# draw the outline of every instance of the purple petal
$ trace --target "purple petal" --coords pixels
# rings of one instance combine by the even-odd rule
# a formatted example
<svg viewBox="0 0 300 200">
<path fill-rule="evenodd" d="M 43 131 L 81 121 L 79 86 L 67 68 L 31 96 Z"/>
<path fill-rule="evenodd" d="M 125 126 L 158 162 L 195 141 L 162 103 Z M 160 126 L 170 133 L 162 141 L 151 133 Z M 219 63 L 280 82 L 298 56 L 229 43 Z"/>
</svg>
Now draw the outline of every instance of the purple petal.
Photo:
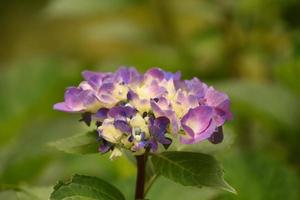
<svg viewBox="0 0 300 200">
<path fill-rule="evenodd" d="M 144 111 L 148 112 L 150 108 L 150 101 L 148 99 L 144 99 L 140 98 L 139 97 L 136 93 L 131 90 L 129 90 L 129 92 L 127 94 L 127 98 L 130 104 L 134 106 L 135 108 L 141 112 L 145 112 Z"/>
<path fill-rule="evenodd" d="M 84 90 L 86 91 L 83 91 L 81 95 L 82 101 L 84 107 L 87 108 L 93 105 L 98 102 L 98 100 L 95 95 L 94 91 L 88 90 Z"/>
<path fill-rule="evenodd" d="M 101 86 L 99 89 L 99 93 L 110 93 L 110 95 L 113 91 L 115 87 L 113 83 L 106 83 L 102 85 Z"/>
<path fill-rule="evenodd" d="M 98 100 L 96 96 L 95 95 L 95 91 L 90 87 L 86 87 L 90 89 L 84 89 L 84 87 L 70 87 L 66 89 L 64 97 L 65 98 L 65 102 L 54 105 L 54 109 L 69 112 L 83 112 L 81 111 L 90 112 L 95 112 L 100 105 Z"/>
<path fill-rule="evenodd" d="M 111 108 L 108 113 L 108 117 L 109 116 L 113 118 L 129 118 L 133 117 L 136 113 L 137 112 L 136 109 L 133 108 L 129 106 L 116 106 L 112 108 Z"/>
<path fill-rule="evenodd" d="M 165 114 L 163 109 L 168 109 L 168 105 L 166 104 L 165 103 L 165 99 L 164 101 L 162 97 L 160 101 L 160 99 L 154 99 L 150 101 L 151 107 L 154 113 L 158 116 L 163 116 Z"/>
<path fill-rule="evenodd" d="M 181 76 L 181 75 L 180 71 L 178 71 L 175 73 L 168 72 L 164 71 L 163 74 L 164 72 L 164 78 L 167 80 L 174 79 L 172 80 L 176 81 L 180 80 Z"/>
<path fill-rule="evenodd" d="M 112 94 L 115 87 L 113 83 L 104 83 L 99 89 L 98 94 L 97 92 L 97 97 L 101 103 L 103 103 L 105 106 L 110 107 L 116 104 L 118 101 Z"/>
<path fill-rule="evenodd" d="M 107 152 L 112 149 L 113 145 L 107 141 L 103 139 L 101 139 L 101 143 L 98 150 L 101 154 L 103 154 Z"/>
<path fill-rule="evenodd" d="M 168 118 L 169 118 L 171 127 L 172 134 L 176 134 L 175 135 L 178 133 L 180 126 L 180 122 L 177 116 L 176 115 L 175 111 L 171 110 L 167 110 L 165 113 Z"/>
<path fill-rule="evenodd" d="M 110 94 L 102 94 L 98 95 L 98 97 L 99 101 L 105 105 L 107 107 L 111 107 L 115 105 L 116 103 L 117 105 L 117 100 Z"/>
<path fill-rule="evenodd" d="M 159 84 L 160 83 L 155 80 L 153 80 L 150 85 L 148 89 L 149 95 L 150 96 L 153 98 L 159 97 L 162 96 L 162 95 L 167 93 L 167 89 L 166 88 L 159 85 Z"/>
<path fill-rule="evenodd" d="M 82 75 L 87 82 L 96 90 L 101 87 L 101 86 L 103 83 L 105 78 L 113 76 L 112 75 L 112 73 L 106 72 L 102 73 L 98 72 L 87 71 L 84 71 L 83 70 Z"/>
<path fill-rule="evenodd" d="M 114 126 L 118 129 L 124 133 L 131 133 L 132 131 L 131 127 L 129 125 L 126 121 L 120 120 L 115 120 L 114 122 Z"/>
<path fill-rule="evenodd" d="M 158 148 L 158 144 L 156 140 L 154 139 L 153 139 L 149 141 L 149 145 L 151 152 L 157 152 Z"/>
<path fill-rule="evenodd" d="M 165 135 L 167 131 L 168 125 L 170 124 L 170 120 L 168 118 L 164 117 L 159 117 L 155 119 L 152 117 L 150 117 L 149 122 L 150 122 L 149 127 L 150 132 L 155 139 L 162 144 L 170 144 L 170 140 L 167 139 L 166 140 Z"/>
<path fill-rule="evenodd" d="M 199 102 L 198 98 L 194 95 L 190 94 L 188 94 L 185 92 L 181 90 L 180 89 L 177 93 L 175 105 L 173 106 L 178 106 L 182 109 L 182 114 L 181 112 L 179 117 L 178 115 L 179 118 L 183 116 L 180 116 L 186 114 L 183 111 L 188 110 L 190 108 L 194 108 L 199 106 Z"/>
<path fill-rule="evenodd" d="M 232 115 L 230 111 L 230 102 L 229 97 L 225 94 L 215 90 L 213 87 L 211 87 L 207 89 L 205 96 L 206 101 L 206 105 L 208 105 L 214 107 L 216 110 L 217 114 L 226 120 L 230 120 L 232 117 Z"/>
<path fill-rule="evenodd" d="M 180 138 L 180 142 L 183 144 L 191 144 L 195 143 L 195 139 L 190 137 L 185 137 L 181 136 Z"/>
<path fill-rule="evenodd" d="M 214 120 L 212 118 L 208 125 L 206 129 L 200 134 L 195 135 L 195 136 L 194 140 L 195 139 L 194 143 L 195 143 L 208 139 L 215 131 L 217 126 Z"/>
<path fill-rule="evenodd" d="M 169 126 L 170 120 L 166 117 L 159 117 L 153 120 L 151 125 L 153 125 L 149 128 L 155 128 L 156 131 L 153 131 L 153 132 L 158 134 L 163 133 L 165 133 L 167 130 L 168 124 Z"/>
<path fill-rule="evenodd" d="M 162 69 L 158 68 L 152 68 L 148 70 L 144 75 L 145 79 L 148 80 L 156 79 L 160 81 L 164 79 L 165 77 L 164 71 Z"/>
<path fill-rule="evenodd" d="M 214 107 L 219 107 L 224 101 L 229 100 L 228 96 L 226 94 L 219 92 L 212 87 L 209 87 L 206 91 L 205 97 L 207 101 L 207 104 Z"/>
<path fill-rule="evenodd" d="M 120 82 L 123 82 L 124 84 L 137 83 L 141 82 L 143 77 L 142 76 L 135 68 L 131 67 L 129 68 L 125 67 L 120 67 L 116 73 L 116 80 Z"/>
<path fill-rule="evenodd" d="M 84 96 L 82 95 L 83 91 L 82 89 L 74 87 L 69 87 L 66 91 L 64 96 L 66 105 L 70 108 L 76 110 L 84 109 L 83 108 L 82 103 Z"/>
<path fill-rule="evenodd" d="M 102 121 L 107 118 L 108 113 L 109 109 L 105 108 L 100 108 L 96 113 L 94 116 L 96 119 Z"/>
<path fill-rule="evenodd" d="M 207 85 L 203 83 L 197 78 L 196 77 L 190 80 L 186 80 L 185 83 L 187 89 L 190 93 L 194 95 L 199 99 L 203 98 L 205 94 L 205 90 L 207 89 Z"/>
<path fill-rule="evenodd" d="M 97 101 L 96 97 L 94 95 L 93 91 L 89 90 L 84 90 L 80 88 L 73 87 L 69 87 L 66 91 L 64 96 L 65 100 L 65 102 L 56 104 L 54 105 L 54 109 L 69 112 L 80 112 L 85 110 L 95 104 Z"/>
<path fill-rule="evenodd" d="M 136 93 L 135 93 L 131 90 L 129 90 L 127 94 L 127 97 L 128 101 L 132 101 L 134 99 L 138 98 Z"/>
<path fill-rule="evenodd" d="M 97 77 L 100 79 L 102 79 L 106 74 L 107 76 L 107 73 L 97 72 L 95 72 L 86 70 L 82 72 L 82 75 L 85 80 L 89 81 L 89 80 L 94 78 Z"/>
<path fill-rule="evenodd" d="M 179 130 L 179 121 L 175 112 L 175 111 L 172 110 L 171 107 L 166 99 L 162 97 L 163 98 L 159 98 L 157 102 L 154 100 L 150 101 L 151 107 L 155 115 L 159 117 L 162 116 L 163 116 L 169 119 L 171 126 L 171 130 L 173 134 L 177 134 Z"/>
<path fill-rule="evenodd" d="M 62 111 L 65 112 L 77 112 L 82 110 L 75 110 L 68 107 L 65 102 L 61 102 L 59 103 L 54 104 L 53 109 L 56 110 Z"/>
<path fill-rule="evenodd" d="M 204 140 L 210 137 L 214 131 L 216 127 L 214 122 L 213 119 L 213 115 L 214 113 L 212 108 L 208 106 L 200 106 L 189 110 L 187 114 L 182 118 L 181 123 L 182 127 L 187 134 L 188 137 L 182 137 L 181 140 L 184 143 L 193 143 Z"/>
</svg>

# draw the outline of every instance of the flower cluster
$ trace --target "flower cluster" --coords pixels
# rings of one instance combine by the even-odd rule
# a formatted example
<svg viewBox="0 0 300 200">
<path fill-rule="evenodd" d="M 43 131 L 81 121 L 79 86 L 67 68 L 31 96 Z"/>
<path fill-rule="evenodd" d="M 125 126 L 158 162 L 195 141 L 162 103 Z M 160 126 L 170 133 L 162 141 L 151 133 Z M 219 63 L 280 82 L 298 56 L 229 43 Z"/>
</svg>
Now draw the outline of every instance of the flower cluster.
<svg viewBox="0 0 300 200">
<path fill-rule="evenodd" d="M 207 139 L 213 143 L 219 143 L 223 140 L 222 125 L 231 118 L 230 107 L 230 102 L 227 95 L 218 91 L 202 82 L 196 78 L 189 80 L 181 80 L 181 75 L 179 72 L 175 73 L 166 72 L 159 68 L 151 68 L 144 74 L 139 73 L 135 68 L 120 67 L 115 73 L 106 72 L 102 73 L 97 72 L 85 71 L 82 73 L 84 80 L 80 83 L 78 87 L 70 87 L 65 90 L 64 102 L 58 103 L 54 105 L 54 109 L 67 112 L 77 112 L 82 113 L 83 119 L 88 125 L 95 120 L 99 137 L 100 144 L 99 151 L 103 153 L 112 151 L 111 159 L 121 154 L 121 148 L 127 149 L 138 155 L 142 154 L 146 151 L 156 152 L 160 143 L 166 148 L 172 143 L 172 138 L 179 138 L 180 142 L 184 144 L 193 144 Z"/>
</svg>

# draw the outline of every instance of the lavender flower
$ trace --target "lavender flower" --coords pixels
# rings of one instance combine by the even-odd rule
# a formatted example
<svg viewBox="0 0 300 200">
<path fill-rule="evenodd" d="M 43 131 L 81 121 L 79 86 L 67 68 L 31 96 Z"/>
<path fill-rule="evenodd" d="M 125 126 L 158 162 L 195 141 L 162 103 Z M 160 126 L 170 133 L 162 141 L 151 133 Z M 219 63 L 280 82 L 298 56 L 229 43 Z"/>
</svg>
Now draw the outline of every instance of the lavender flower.
<svg viewBox="0 0 300 200">
<path fill-rule="evenodd" d="M 54 105 L 54 109 L 66 112 L 78 112 L 85 116 L 82 120 L 88 124 L 92 121 L 96 122 L 100 142 L 99 151 L 105 153 L 112 150 L 111 159 L 122 154 L 121 149 L 126 149 L 131 151 L 136 155 L 142 154 L 146 151 L 156 152 L 160 144 L 166 148 L 172 143 L 172 139 L 179 138 L 180 142 L 184 144 L 193 144 L 207 139 L 215 144 L 221 142 L 223 138 L 222 127 L 226 121 L 230 120 L 232 116 L 230 110 L 230 101 L 227 95 L 218 91 L 202 82 L 197 77 L 190 80 L 181 80 L 179 72 L 175 73 L 166 72 L 159 68 L 151 68 L 145 74 L 141 74 L 134 68 L 121 67 L 114 73 L 103 73 L 87 71 L 83 72 L 84 81 L 80 83 L 78 87 L 70 87 L 66 89 L 64 102 L 58 103 Z"/>
</svg>

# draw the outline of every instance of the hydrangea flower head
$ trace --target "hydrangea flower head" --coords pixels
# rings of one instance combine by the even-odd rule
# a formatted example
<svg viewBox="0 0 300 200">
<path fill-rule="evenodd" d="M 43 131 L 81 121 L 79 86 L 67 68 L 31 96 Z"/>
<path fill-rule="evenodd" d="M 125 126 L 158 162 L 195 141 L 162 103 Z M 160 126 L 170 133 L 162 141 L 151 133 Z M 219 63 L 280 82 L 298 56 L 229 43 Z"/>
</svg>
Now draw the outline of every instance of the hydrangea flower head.
<svg viewBox="0 0 300 200">
<path fill-rule="evenodd" d="M 222 127 L 226 121 L 230 120 L 232 116 L 230 110 L 230 101 L 227 95 L 218 91 L 202 82 L 197 77 L 190 80 L 182 80 L 179 72 L 173 73 L 167 72 L 159 68 L 152 68 L 143 74 L 139 73 L 135 68 L 120 67 L 115 73 L 106 72 L 102 73 L 98 72 L 86 71 L 82 73 L 84 80 L 80 83 L 78 87 L 70 87 L 66 89 L 63 102 L 58 103 L 54 105 L 54 109 L 66 112 L 70 112 L 81 113 L 84 121 L 90 126 L 91 121 L 95 122 L 99 138 L 99 152 L 104 153 L 111 151 L 111 159 L 122 154 L 121 149 L 126 149 L 131 151 L 136 155 L 142 154 L 146 151 L 156 152 L 161 144 L 167 149 L 174 139 L 178 139 L 182 144 L 192 144 L 207 140 L 215 144 L 221 142 L 223 138 Z"/>
</svg>

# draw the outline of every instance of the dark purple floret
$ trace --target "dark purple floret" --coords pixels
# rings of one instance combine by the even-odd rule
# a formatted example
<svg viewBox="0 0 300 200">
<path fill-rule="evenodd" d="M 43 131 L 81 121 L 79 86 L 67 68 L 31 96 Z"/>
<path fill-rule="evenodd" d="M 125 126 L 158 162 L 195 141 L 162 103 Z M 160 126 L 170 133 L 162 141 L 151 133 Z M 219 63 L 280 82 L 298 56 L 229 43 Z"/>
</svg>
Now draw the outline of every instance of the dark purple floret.
<svg viewBox="0 0 300 200">
<path fill-rule="evenodd" d="M 134 138 L 133 135 L 130 135 L 130 137 L 128 139 L 129 142 L 133 142 Z"/>
<path fill-rule="evenodd" d="M 113 148 L 113 144 L 100 137 L 98 138 L 98 142 L 100 142 L 99 149 L 98 149 L 101 154 L 103 154 L 107 152 Z"/>
<path fill-rule="evenodd" d="M 138 95 L 134 92 L 131 90 L 129 90 L 127 94 L 127 100 L 130 101 L 131 101 L 138 98 Z"/>
<path fill-rule="evenodd" d="M 112 108 L 111 108 L 108 113 L 109 116 L 116 119 L 128 118 L 132 118 L 136 113 L 137 112 L 136 109 L 129 106 L 116 106 Z"/>
<path fill-rule="evenodd" d="M 158 148 L 158 144 L 156 140 L 154 138 L 150 140 L 149 139 L 148 145 L 152 152 L 156 152 Z"/>
<path fill-rule="evenodd" d="M 133 94 L 132 93 L 134 92 L 130 91 L 127 93 L 127 100 L 131 101 L 133 98 Z"/>
<path fill-rule="evenodd" d="M 216 131 L 212 134 L 210 138 L 208 138 L 209 141 L 214 144 L 218 144 L 222 142 L 224 137 L 223 132 L 223 128 L 221 127 L 223 126 L 217 128 L 217 131 Z"/>
<path fill-rule="evenodd" d="M 151 117 L 150 116 L 149 123 L 149 129 L 152 135 L 156 140 L 162 144 L 170 144 L 171 142 L 165 136 L 168 127 L 170 123 L 170 121 L 168 118 L 164 117 L 159 117 L 155 119 L 154 119 Z"/>
<path fill-rule="evenodd" d="M 125 133 L 126 133 L 130 134 L 132 131 L 132 129 L 126 121 L 120 120 L 115 120 L 114 122 L 114 126 L 121 131 Z"/>
<path fill-rule="evenodd" d="M 88 112 L 83 113 L 81 114 L 82 118 L 78 121 L 80 121 L 84 122 L 87 126 L 90 126 L 92 118 L 92 114 Z"/>
<path fill-rule="evenodd" d="M 108 113 L 109 109 L 105 108 L 101 108 L 96 112 L 95 117 L 100 121 L 102 121 L 107 118 Z"/>
<path fill-rule="evenodd" d="M 163 144 L 164 148 L 167 150 L 171 144 L 172 143 L 172 139 L 166 137 L 165 139 L 170 141 L 168 142 L 170 143 L 167 143 Z"/>
<path fill-rule="evenodd" d="M 141 139 L 141 140 L 145 140 L 146 135 L 144 134 L 146 133 L 142 132 L 140 133 Z"/>
</svg>

